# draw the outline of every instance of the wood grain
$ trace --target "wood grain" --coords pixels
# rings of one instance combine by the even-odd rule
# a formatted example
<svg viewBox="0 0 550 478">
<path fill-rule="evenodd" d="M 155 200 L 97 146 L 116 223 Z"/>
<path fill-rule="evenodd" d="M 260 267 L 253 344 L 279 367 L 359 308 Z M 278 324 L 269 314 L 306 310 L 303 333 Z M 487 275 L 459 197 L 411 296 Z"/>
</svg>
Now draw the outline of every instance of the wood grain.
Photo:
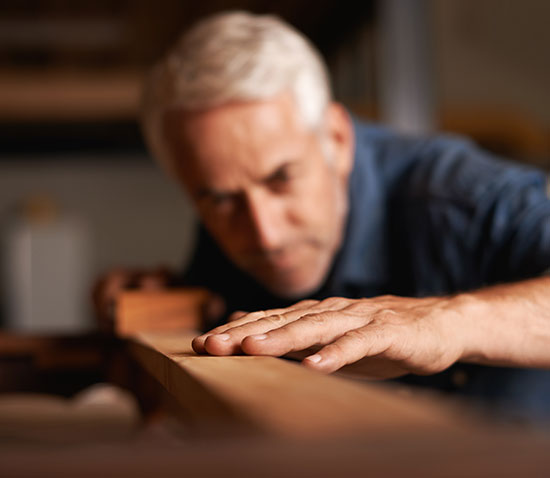
<svg viewBox="0 0 550 478">
<path fill-rule="evenodd" d="M 413 397 L 399 393 L 396 388 L 375 383 L 356 383 L 342 378 L 320 374 L 295 363 L 274 357 L 248 356 L 215 357 L 196 355 L 189 345 L 194 334 L 187 332 L 173 333 L 138 333 L 130 341 L 130 352 L 178 401 L 185 410 L 199 421 L 213 427 L 246 429 L 266 432 L 268 435 L 305 437 L 340 436 L 370 431 L 438 429 L 450 431 L 461 429 L 468 426 L 453 408 L 425 397 Z"/>
</svg>

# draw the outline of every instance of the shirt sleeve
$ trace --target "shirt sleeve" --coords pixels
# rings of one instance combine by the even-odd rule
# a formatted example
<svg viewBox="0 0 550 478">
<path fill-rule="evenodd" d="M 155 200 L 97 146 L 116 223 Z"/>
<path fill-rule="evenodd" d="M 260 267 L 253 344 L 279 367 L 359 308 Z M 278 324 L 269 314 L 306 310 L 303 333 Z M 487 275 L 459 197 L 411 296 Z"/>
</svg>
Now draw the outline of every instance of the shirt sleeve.
<svg viewBox="0 0 550 478">
<path fill-rule="evenodd" d="M 471 142 L 443 137 L 427 143 L 413 169 L 408 187 L 409 205 L 409 227 L 414 229 L 412 249 L 418 251 L 415 266 L 429 283 L 431 275 L 444 284 L 439 290 L 463 290 L 490 284 L 524 279 L 550 273 L 550 201 L 547 188 L 547 176 L 540 170 L 500 159 L 482 150 Z"/>
<path fill-rule="evenodd" d="M 489 272 L 495 280 L 499 279 L 510 280 L 526 278 L 545 274 L 550 268 L 550 201 L 547 195 L 545 178 L 541 173 L 539 181 L 522 180 L 520 171 L 518 171 L 518 177 L 506 184 L 495 198 L 494 207 L 489 213 L 487 218 L 491 241 L 486 247 L 492 252 Z"/>
</svg>

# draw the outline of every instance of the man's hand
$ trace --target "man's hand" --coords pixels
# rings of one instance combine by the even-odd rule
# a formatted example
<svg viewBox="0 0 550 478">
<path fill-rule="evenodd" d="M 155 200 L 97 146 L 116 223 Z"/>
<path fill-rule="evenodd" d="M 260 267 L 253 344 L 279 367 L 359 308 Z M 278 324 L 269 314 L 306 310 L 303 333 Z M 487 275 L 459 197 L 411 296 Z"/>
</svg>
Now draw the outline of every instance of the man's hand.
<svg viewBox="0 0 550 478">
<path fill-rule="evenodd" d="M 362 359 L 383 365 L 372 374 L 379 376 L 394 376 L 410 372 L 418 374 L 429 374 L 439 372 L 461 358 L 464 352 L 466 340 L 465 319 L 459 311 L 465 299 L 460 296 L 433 298 L 405 298 L 393 296 L 383 296 L 370 299 L 359 299 L 331 298 L 321 301 L 303 301 L 288 308 L 248 313 L 193 340 L 193 347 L 196 352 L 217 355 L 245 354 L 279 356 L 317 345 L 323 346 L 318 352 L 305 358 L 303 364 L 316 370 L 331 372 Z"/>
</svg>

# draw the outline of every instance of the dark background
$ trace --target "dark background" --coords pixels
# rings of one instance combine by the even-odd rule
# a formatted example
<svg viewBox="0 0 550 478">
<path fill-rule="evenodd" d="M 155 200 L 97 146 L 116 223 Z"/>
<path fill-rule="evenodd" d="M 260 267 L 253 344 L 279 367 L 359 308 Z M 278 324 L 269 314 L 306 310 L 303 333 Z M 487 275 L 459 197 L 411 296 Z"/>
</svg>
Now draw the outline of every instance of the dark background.
<svg viewBox="0 0 550 478">
<path fill-rule="evenodd" d="M 243 9 L 280 15 L 305 33 L 316 44 L 328 62 L 336 97 L 354 112 L 414 134 L 448 131 L 467 135 L 498 154 L 547 168 L 550 164 L 550 56 L 546 50 L 550 42 L 550 3 L 544 0 L 387 0 L 358 2 L 294 0 L 271 2 L 263 0 L 234 1 L 118 0 L 2 0 L 0 4 L 0 294 L 5 328 L 36 330 L 79 330 L 91 327 L 89 289 L 94 277 L 115 265 L 148 267 L 163 264 L 178 266 L 186 262 L 193 240 L 193 213 L 179 189 L 162 175 L 144 148 L 136 121 L 141 81 L 146 71 L 184 29 L 202 16 L 225 9 Z M 53 242 L 40 246 L 30 240 L 46 228 L 52 231 Z M 75 245 L 78 259 L 65 264 L 67 256 L 63 240 Z M 35 304 L 32 311 L 21 312 L 22 304 Z M 69 323 L 57 320 L 65 314 Z"/>
</svg>

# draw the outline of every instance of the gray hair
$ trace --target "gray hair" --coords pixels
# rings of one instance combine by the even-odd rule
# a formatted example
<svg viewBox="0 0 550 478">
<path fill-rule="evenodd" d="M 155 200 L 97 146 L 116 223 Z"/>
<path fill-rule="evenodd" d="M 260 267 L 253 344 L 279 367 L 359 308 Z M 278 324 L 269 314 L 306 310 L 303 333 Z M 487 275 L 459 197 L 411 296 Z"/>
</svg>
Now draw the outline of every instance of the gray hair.
<svg viewBox="0 0 550 478">
<path fill-rule="evenodd" d="M 297 106 L 297 110 L 308 126 L 315 128 L 320 126 L 326 108 L 332 97 L 326 67 L 318 52 L 304 36 L 275 16 L 259 15 L 236 11 L 214 15 L 198 23 L 180 39 L 168 53 L 153 69 L 145 85 L 142 108 L 142 123 L 145 136 L 153 154 L 170 171 L 172 167 L 171 162 L 165 153 L 160 131 L 160 122 L 164 111 L 177 108 L 187 111 L 205 110 L 236 101 L 250 101 L 268 99 L 286 91 L 291 93 Z"/>
</svg>

